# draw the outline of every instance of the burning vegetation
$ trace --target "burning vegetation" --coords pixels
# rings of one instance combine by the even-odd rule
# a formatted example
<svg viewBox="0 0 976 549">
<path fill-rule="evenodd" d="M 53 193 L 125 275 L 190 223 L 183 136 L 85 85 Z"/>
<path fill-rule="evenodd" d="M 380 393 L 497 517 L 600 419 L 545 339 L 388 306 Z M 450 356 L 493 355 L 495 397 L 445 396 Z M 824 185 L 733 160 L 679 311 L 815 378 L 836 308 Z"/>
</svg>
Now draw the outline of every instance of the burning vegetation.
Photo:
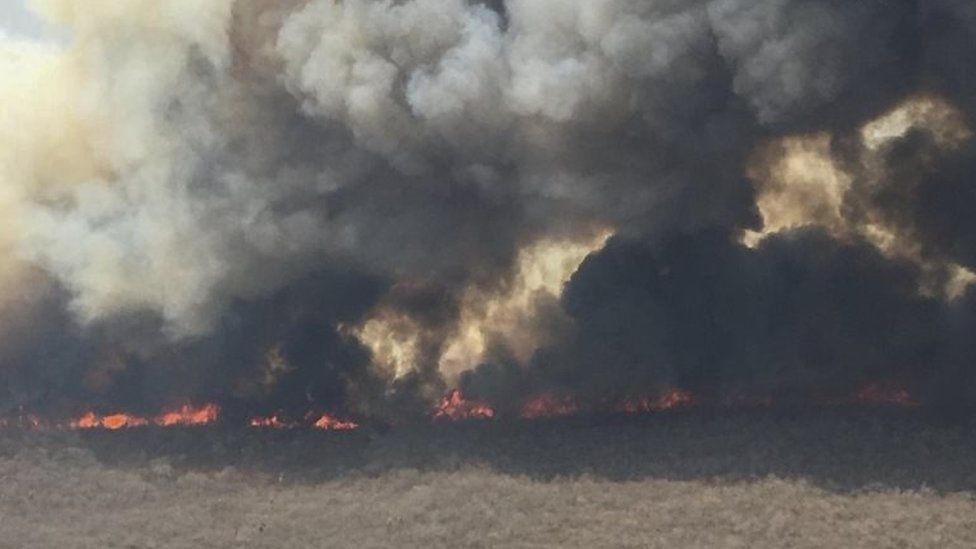
<svg viewBox="0 0 976 549">
<path fill-rule="evenodd" d="M 971 183 L 975 168 L 976 18 L 964 0 L 843 2 L 708 0 L 673 2 L 332 0 L 176 2 L 38 1 L 44 19 L 67 38 L 54 44 L 0 36 L 0 102 L 17 106 L 0 121 L 0 414 L 7 426 L 108 430 L 230 424 L 269 429 L 353 429 L 357 424 L 653 413 L 685 407 L 878 404 L 976 409 L 976 194 Z"/>
<path fill-rule="evenodd" d="M 148 426 L 167 427 L 200 426 L 216 423 L 219 416 L 219 407 L 215 404 L 206 404 L 198 407 L 187 405 L 165 412 L 153 417 L 146 417 L 120 412 L 101 415 L 91 411 L 85 413 L 78 417 L 64 422 L 50 421 L 31 414 L 21 415 L 15 418 L 7 418 L 0 420 L 0 426 L 22 425 L 37 428 L 72 429 L 76 430 L 97 429 L 115 430 Z"/>
<path fill-rule="evenodd" d="M 976 393 L 976 10 L 969 0 L 30 0 L 54 40 L 22 38 L 0 29 L 0 478 L 0 543 L 18 547 L 225 546 L 423 546 L 764 546 L 948 546 L 976 547 L 973 513 Z"/>
<path fill-rule="evenodd" d="M 474 419 L 489 419 L 495 417 L 495 411 L 489 404 L 482 402 L 472 401 L 465 399 L 461 391 L 455 388 L 449 392 L 441 399 L 437 408 L 433 414 L 433 420 L 448 420 L 452 421 Z"/>
<path fill-rule="evenodd" d="M 312 414 L 307 414 L 303 421 L 291 421 L 283 419 L 278 415 L 251 418 L 248 423 L 249 427 L 260 428 L 283 429 L 312 428 L 329 431 L 344 431 L 357 429 L 359 424 L 350 420 L 339 419 L 331 415 L 327 414 L 316 415 Z"/>
<path fill-rule="evenodd" d="M 573 397 L 544 393 L 530 397 L 522 404 L 518 413 L 509 419 L 535 420 L 583 415 L 587 413 L 632 415 L 637 414 L 650 414 L 698 406 L 741 407 L 776 407 L 771 399 L 741 399 L 714 403 L 695 399 L 691 393 L 681 390 L 672 390 L 656 397 L 628 398 L 616 403 L 585 410 Z M 0 427 L 31 429 L 86 430 L 96 429 L 115 430 L 148 427 L 195 427 L 217 424 L 220 420 L 220 407 L 214 403 L 197 407 L 187 405 L 150 418 L 124 413 L 99 414 L 87 412 L 77 418 L 64 421 L 51 421 L 34 414 L 22 413 L 16 416 L 0 418 Z M 435 422 L 505 419 L 488 402 L 465 399 L 460 389 L 453 389 L 443 396 L 428 417 Z M 247 421 L 247 427 L 262 429 L 315 429 L 327 431 L 345 431 L 358 429 L 360 424 L 350 419 L 343 419 L 330 414 L 307 413 L 301 420 L 290 420 L 279 414 L 253 417 Z M 822 405 L 829 406 L 848 405 L 877 405 L 903 407 L 916 407 L 918 403 L 907 390 L 890 383 L 872 383 L 846 398 L 825 401 Z"/>
</svg>

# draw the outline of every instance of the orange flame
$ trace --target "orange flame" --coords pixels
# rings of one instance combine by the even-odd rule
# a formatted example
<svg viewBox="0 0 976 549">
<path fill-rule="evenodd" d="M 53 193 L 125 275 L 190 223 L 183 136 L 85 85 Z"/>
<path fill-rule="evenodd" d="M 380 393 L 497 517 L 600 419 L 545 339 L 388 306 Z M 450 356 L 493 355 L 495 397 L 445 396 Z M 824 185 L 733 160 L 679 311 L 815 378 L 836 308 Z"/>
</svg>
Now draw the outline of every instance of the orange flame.
<svg viewBox="0 0 976 549">
<path fill-rule="evenodd" d="M 578 410 L 578 406 L 574 400 L 570 397 L 561 397 L 547 393 L 535 397 L 526 402 L 521 409 L 521 417 L 529 419 L 552 417 L 561 417 L 575 414 Z"/>
<path fill-rule="evenodd" d="M 219 413 L 219 407 L 215 404 L 209 403 L 197 408 L 187 405 L 182 406 L 178 409 L 164 413 L 156 417 L 153 421 L 154 424 L 165 427 L 176 426 L 192 426 L 203 425 L 217 421 Z"/>
<path fill-rule="evenodd" d="M 215 404 L 210 403 L 199 407 L 185 405 L 175 410 L 165 412 L 151 419 L 125 413 L 116 413 L 102 416 L 90 411 L 79 417 L 68 422 L 66 427 L 70 429 L 100 429 L 117 430 L 126 428 L 143 427 L 152 424 L 163 427 L 204 425 L 216 421 L 220 408 Z"/>
<path fill-rule="evenodd" d="M 150 423 L 147 419 L 137 416 L 121 413 L 112 414 L 104 416 L 98 416 L 93 412 L 89 412 L 78 418 L 68 423 L 68 427 L 72 429 L 98 429 L 117 430 L 126 428 L 146 426 Z"/>
<path fill-rule="evenodd" d="M 357 429 L 359 425 L 353 421 L 338 419 L 327 414 L 324 414 L 313 423 L 313 427 L 323 430 L 345 431 Z"/>
<path fill-rule="evenodd" d="M 148 424 L 148 421 L 142 418 L 125 414 L 115 414 L 102 417 L 102 426 L 110 430 L 116 430 L 128 427 L 133 427 L 144 426 Z"/>
<path fill-rule="evenodd" d="M 90 411 L 65 423 L 49 422 L 38 416 L 21 411 L 19 415 L 0 418 L 0 428 L 44 429 L 48 428 L 84 430 L 94 429 L 119 430 L 153 425 L 163 427 L 206 425 L 217 421 L 220 411 L 217 404 L 210 403 L 199 406 L 185 405 L 150 418 L 121 412 L 103 415 Z M 876 382 L 866 386 L 846 398 L 827 400 L 826 404 L 880 404 L 902 406 L 919 406 L 919 402 L 903 385 L 892 382 Z M 441 398 L 431 417 L 436 421 L 454 421 L 495 418 L 497 412 L 489 403 L 466 399 L 460 389 L 453 389 Z M 308 413 L 303 420 L 290 421 L 277 414 L 266 417 L 254 417 L 249 420 L 249 426 L 256 428 L 285 429 L 306 427 L 331 431 L 355 430 L 361 426 L 354 421 L 327 414 Z M 629 398 L 612 406 L 612 411 L 629 414 L 659 412 L 693 405 L 698 401 L 689 391 L 674 389 L 656 397 Z M 521 418 L 532 419 L 571 416 L 581 411 L 574 397 L 549 393 L 544 393 L 531 398 L 524 403 L 520 411 Z M 774 402 L 768 398 L 763 399 L 732 396 L 722 401 L 728 406 L 770 406 Z"/>
<path fill-rule="evenodd" d="M 89 412 L 79 418 L 70 422 L 69 427 L 76 429 L 88 429 L 100 427 L 100 420 L 93 412 Z"/>
<path fill-rule="evenodd" d="M 861 403 L 897 405 L 906 406 L 917 406 L 918 402 L 913 397 L 906 389 L 896 384 L 879 382 L 868 385 L 855 393 L 854 400 Z"/>
<path fill-rule="evenodd" d="M 438 406 L 433 413 L 433 419 L 438 420 L 445 420 L 486 419 L 492 418 L 496 415 L 494 409 L 486 403 L 466 400 L 459 389 L 454 389 L 441 398 Z"/>
<path fill-rule="evenodd" d="M 674 389 L 656 398 L 646 397 L 626 400 L 617 406 L 616 410 L 623 413 L 640 413 L 657 412 L 669 410 L 690 405 L 694 402 L 691 392 L 678 389 Z"/>
<path fill-rule="evenodd" d="M 280 429 L 296 427 L 296 424 L 283 421 L 277 414 L 269 417 L 255 417 L 250 420 L 249 425 L 256 428 L 269 428 Z"/>
<path fill-rule="evenodd" d="M 306 415 L 306 421 L 311 423 L 288 421 L 284 420 L 278 414 L 266 417 L 253 417 L 249 422 L 249 426 L 257 428 L 282 429 L 291 429 L 298 428 L 309 425 L 317 430 L 342 431 L 353 430 L 359 428 L 359 424 L 350 420 L 339 419 L 329 414 L 323 414 L 319 416 L 313 421 L 310 420 L 316 416 L 312 414 Z"/>
</svg>

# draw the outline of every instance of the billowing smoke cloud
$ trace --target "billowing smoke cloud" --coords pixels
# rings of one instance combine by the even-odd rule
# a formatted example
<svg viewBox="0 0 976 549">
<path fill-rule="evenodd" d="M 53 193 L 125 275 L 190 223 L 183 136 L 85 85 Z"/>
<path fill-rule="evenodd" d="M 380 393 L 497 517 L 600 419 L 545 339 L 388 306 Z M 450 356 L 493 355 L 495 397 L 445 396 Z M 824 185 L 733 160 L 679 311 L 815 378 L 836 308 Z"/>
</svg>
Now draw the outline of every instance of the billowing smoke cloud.
<svg viewBox="0 0 976 549">
<path fill-rule="evenodd" d="M 918 270 L 909 264 L 888 260 L 866 243 L 842 243 L 813 228 L 768 236 L 756 249 L 747 248 L 721 233 L 710 231 L 676 238 L 659 247 L 617 240 L 582 264 L 564 294 L 565 308 L 576 321 L 576 332 L 567 345 L 537 356 L 538 367 L 552 387 L 612 403 L 676 387 L 719 401 L 724 397 L 777 398 L 790 402 L 798 398 L 833 398 L 851 393 L 876 379 L 914 379 L 939 343 L 937 304 L 918 295 Z"/>
<path fill-rule="evenodd" d="M 706 394 L 831 396 L 875 379 L 899 378 L 927 390 L 947 378 L 966 379 L 966 275 L 976 261 L 968 207 L 975 198 L 966 180 L 974 159 L 967 125 L 976 108 L 968 62 L 976 57 L 976 14 L 966 1 L 662 0 L 308 0 L 128 1 L 37 0 L 34 7 L 71 37 L 66 46 L 0 41 L 2 118 L 0 133 L 0 404 L 68 413 L 81 405 L 152 410 L 172 403 L 215 399 L 240 414 L 321 409 L 384 415 L 418 413 L 465 369 L 488 363 L 463 379 L 470 391 L 513 403 L 529 391 L 557 389 L 594 401 L 680 387 Z M 960 116 L 921 115 L 864 138 L 865 125 L 918 103 L 921 96 Z M 787 169 L 813 143 L 816 170 Z M 610 232 L 618 236 L 585 261 L 559 298 L 560 286 Z"/>
</svg>

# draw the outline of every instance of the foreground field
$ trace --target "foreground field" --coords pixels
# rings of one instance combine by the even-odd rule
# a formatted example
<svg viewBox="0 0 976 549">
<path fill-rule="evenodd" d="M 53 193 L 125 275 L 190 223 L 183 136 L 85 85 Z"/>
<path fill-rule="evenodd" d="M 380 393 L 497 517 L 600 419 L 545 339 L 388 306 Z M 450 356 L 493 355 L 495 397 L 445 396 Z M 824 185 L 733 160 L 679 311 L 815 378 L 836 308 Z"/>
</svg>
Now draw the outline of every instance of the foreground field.
<svg viewBox="0 0 976 549">
<path fill-rule="evenodd" d="M 940 425 L 897 411 L 846 411 L 783 414 L 759 411 L 735 413 L 686 412 L 639 418 L 596 418 L 514 424 L 461 424 L 403 428 L 383 433 L 367 429 L 351 433 L 237 431 L 218 428 L 75 433 L 28 433 L 10 430 L 0 435 L 0 546 L 5 547 L 621 547 L 976 547 L 976 432 L 971 424 Z"/>
</svg>

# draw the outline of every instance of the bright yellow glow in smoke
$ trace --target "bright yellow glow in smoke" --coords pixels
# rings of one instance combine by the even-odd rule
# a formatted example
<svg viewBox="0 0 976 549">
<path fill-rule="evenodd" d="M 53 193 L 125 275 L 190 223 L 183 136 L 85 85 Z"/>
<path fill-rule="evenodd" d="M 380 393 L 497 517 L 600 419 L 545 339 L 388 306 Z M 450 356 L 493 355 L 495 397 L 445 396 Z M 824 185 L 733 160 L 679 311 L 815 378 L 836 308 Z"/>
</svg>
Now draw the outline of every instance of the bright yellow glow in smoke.
<svg viewBox="0 0 976 549">
<path fill-rule="evenodd" d="M 830 135 L 822 134 L 786 137 L 768 145 L 757 153 L 757 161 L 753 162 L 748 175 L 760 184 L 760 192 L 757 201 L 765 225 L 761 232 L 748 231 L 743 238 L 745 245 L 754 246 L 766 236 L 782 230 L 815 223 L 835 231 L 841 231 L 845 223 L 841 210 L 844 195 L 851 182 L 850 176 L 838 168 L 830 153 Z"/>
<path fill-rule="evenodd" d="M 945 147 L 953 147 L 971 138 L 972 132 L 965 122 L 965 117 L 958 109 L 938 97 L 923 95 L 908 99 L 891 111 L 864 125 L 861 130 L 861 136 L 865 146 L 875 151 L 888 141 L 902 136 L 912 128 L 923 129 L 933 136 L 939 145 Z"/>
<path fill-rule="evenodd" d="M 519 253 L 512 276 L 504 283 L 488 289 L 472 286 L 462 294 L 458 320 L 454 329 L 448 330 L 437 364 L 440 372 L 449 380 L 481 363 L 492 341 L 503 345 L 516 359 L 525 360 L 552 335 L 553 315 L 561 314 L 555 306 L 565 284 L 587 256 L 603 246 L 611 233 L 607 231 L 599 231 L 578 239 L 544 239 L 530 244 Z M 342 331 L 359 339 L 371 352 L 374 364 L 398 378 L 420 368 L 424 345 L 444 336 L 428 330 L 406 314 L 382 306 L 370 319 L 358 326 L 344 326 Z M 549 315 L 543 323 L 542 315 Z"/>
<path fill-rule="evenodd" d="M 600 231 L 581 240 L 541 240 L 521 250 L 516 265 L 515 275 L 507 285 L 497 290 L 487 291 L 472 287 L 463 298 L 459 327 L 455 336 L 450 339 L 440 360 L 439 369 L 448 379 L 478 365 L 485 357 L 489 342 L 493 339 L 503 344 L 520 362 L 528 359 L 534 350 L 546 343 L 548 322 L 541 326 L 537 320 L 543 309 L 557 300 L 565 284 L 587 256 L 603 247 L 611 233 L 607 231 Z"/>
<path fill-rule="evenodd" d="M 375 315 L 360 326 L 351 326 L 345 325 L 341 328 L 343 332 L 356 338 L 370 350 L 374 364 L 380 367 L 393 376 L 399 378 L 417 369 L 421 354 L 422 339 L 424 330 L 418 323 L 408 316 L 393 310 L 381 308 Z"/>
<path fill-rule="evenodd" d="M 898 228 L 873 219 L 853 218 L 843 215 L 844 198 L 854 179 L 831 154 L 831 134 L 820 133 L 808 135 L 787 136 L 768 143 L 754 153 L 747 174 L 756 183 L 758 190 L 757 202 L 764 224 L 762 231 L 745 231 L 741 238 L 744 244 L 754 248 L 767 236 L 783 230 L 809 225 L 821 227 L 839 238 L 859 237 L 867 240 L 888 256 L 911 260 L 919 264 L 927 272 L 945 271 L 950 279 L 920 289 L 924 293 L 932 294 L 940 292 L 949 297 L 957 296 L 976 280 L 976 274 L 956 264 L 931 264 L 931 260 L 923 257 L 921 245 Z M 864 125 L 859 132 L 865 152 L 863 169 L 871 170 L 873 165 L 881 165 L 882 146 L 914 129 L 925 131 L 940 147 L 949 150 L 974 137 L 957 108 L 937 97 L 920 95 L 909 98 L 895 108 Z"/>
</svg>

